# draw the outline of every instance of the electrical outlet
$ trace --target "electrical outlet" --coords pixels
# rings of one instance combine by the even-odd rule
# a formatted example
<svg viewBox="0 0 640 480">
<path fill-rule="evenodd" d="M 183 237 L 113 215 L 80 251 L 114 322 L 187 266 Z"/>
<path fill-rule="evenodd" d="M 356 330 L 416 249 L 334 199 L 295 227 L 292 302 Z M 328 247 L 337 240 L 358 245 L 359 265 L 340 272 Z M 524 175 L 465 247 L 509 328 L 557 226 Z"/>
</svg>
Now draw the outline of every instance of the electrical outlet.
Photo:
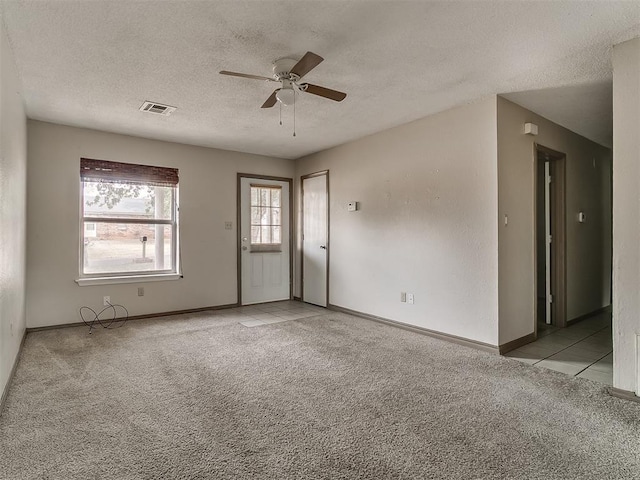
<svg viewBox="0 0 640 480">
<path fill-rule="evenodd" d="M 232 225 L 233 225 L 231 221 L 225 221 L 225 228 L 226 230 L 230 230 L 232 229 Z"/>
<path fill-rule="evenodd" d="M 111 304 L 110 297 L 111 296 L 104 296 L 103 299 L 103 305 L 105 306 L 109 306 L 110 302 Z"/>
<path fill-rule="evenodd" d="M 401 302 L 406 303 L 407 299 L 406 298 L 406 292 L 401 292 L 400 299 Z"/>
<path fill-rule="evenodd" d="M 144 287 L 138 287 L 137 292 L 138 290 L 138 296 L 144 296 Z"/>
<path fill-rule="evenodd" d="M 410 304 L 414 304 L 414 294 L 410 293 L 407 293 L 407 303 Z"/>
</svg>

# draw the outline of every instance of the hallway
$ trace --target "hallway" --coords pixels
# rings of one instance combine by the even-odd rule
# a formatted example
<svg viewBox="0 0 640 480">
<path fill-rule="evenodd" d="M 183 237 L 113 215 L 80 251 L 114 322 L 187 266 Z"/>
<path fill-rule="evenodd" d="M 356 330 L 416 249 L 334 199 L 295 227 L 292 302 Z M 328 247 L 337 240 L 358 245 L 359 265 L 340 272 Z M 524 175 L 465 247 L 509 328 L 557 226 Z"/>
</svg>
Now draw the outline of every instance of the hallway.
<svg viewBox="0 0 640 480">
<path fill-rule="evenodd" d="M 507 353 L 505 356 L 536 366 L 595 381 L 612 386 L 613 366 L 611 312 L 604 312 L 581 321 L 566 328 L 560 328 L 538 323 L 538 340 Z"/>
</svg>

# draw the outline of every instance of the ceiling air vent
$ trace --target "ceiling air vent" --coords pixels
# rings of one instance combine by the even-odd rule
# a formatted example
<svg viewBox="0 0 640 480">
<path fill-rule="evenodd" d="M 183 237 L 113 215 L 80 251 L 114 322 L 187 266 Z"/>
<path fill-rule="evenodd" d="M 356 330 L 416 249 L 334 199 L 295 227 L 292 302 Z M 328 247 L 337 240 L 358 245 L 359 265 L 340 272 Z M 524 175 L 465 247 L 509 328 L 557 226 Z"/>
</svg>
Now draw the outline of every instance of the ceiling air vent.
<svg viewBox="0 0 640 480">
<path fill-rule="evenodd" d="M 170 106 L 157 103 L 153 102 L 145 101 L 142 105 L 139 110 L 145 112 L 167 116 L 174 112 L 178 108 Z"/>
</svg>

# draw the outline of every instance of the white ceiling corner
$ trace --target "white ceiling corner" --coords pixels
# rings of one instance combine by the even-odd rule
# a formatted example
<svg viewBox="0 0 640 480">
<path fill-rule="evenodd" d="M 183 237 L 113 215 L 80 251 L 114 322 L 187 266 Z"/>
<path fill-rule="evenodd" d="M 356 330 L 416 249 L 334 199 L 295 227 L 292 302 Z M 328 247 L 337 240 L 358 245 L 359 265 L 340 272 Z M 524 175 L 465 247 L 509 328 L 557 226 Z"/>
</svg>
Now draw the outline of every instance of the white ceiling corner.
<svg viewBox="0 0 640 480">
<path fill-rule="evenodd" d="M 0 10 L 21 77 L 28 117 L 39 120 L 151 138 L 294 159 L 489 95 L 499 94 L 601 144 L 611 145 L 611 45 L 640 35 L 640 1 L 475 2 L 395 1 L 114 1 L 54 1 L 0 0 Z M 296 138 L 292 137 L 291 108 L 283 109 L 284 127 L 278 126 L 279 108 L 259 108 L 277 84 L 218 75 L 220 69 L 270 76 L 272 62 L 281 57 L 300 58 L 308 50 L 326 58 L 304 80 L 348 93 L 347 99 L 340 103 L 305 94 L 296 105 Z M 170 117 L 145 114 L 137 110 L 145 100 L 179 107 Z"/>
</svg>

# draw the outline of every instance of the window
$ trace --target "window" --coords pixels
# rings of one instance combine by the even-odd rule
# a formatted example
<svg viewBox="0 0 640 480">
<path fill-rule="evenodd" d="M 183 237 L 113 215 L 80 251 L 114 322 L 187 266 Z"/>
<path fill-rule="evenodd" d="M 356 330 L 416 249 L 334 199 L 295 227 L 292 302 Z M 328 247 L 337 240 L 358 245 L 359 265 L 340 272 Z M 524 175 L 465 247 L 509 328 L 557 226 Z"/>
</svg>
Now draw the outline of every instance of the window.
<svg viewBox="0 0 640 480">
<path fill-rule="evenodd" d="M 177 254 L 178 234 L 177 209 L 178 181 L 178 169 L 157 167 L 88 159 L 82 158 L 80 165 L 80 173 L 82 193 L 82 232 L 80 272 L 81 279 L 92 278 L 169 274 L 178 274 Z"/>
<path fill-rule="evenodd" d="M 282 208 L 281 204 L 282 188 L 278 186 L 258 185 L 251 184 L 251 251 L 281 251 L 282 239 L 281 231 L 282 227 L 281 218 Z"/>
</svg>

